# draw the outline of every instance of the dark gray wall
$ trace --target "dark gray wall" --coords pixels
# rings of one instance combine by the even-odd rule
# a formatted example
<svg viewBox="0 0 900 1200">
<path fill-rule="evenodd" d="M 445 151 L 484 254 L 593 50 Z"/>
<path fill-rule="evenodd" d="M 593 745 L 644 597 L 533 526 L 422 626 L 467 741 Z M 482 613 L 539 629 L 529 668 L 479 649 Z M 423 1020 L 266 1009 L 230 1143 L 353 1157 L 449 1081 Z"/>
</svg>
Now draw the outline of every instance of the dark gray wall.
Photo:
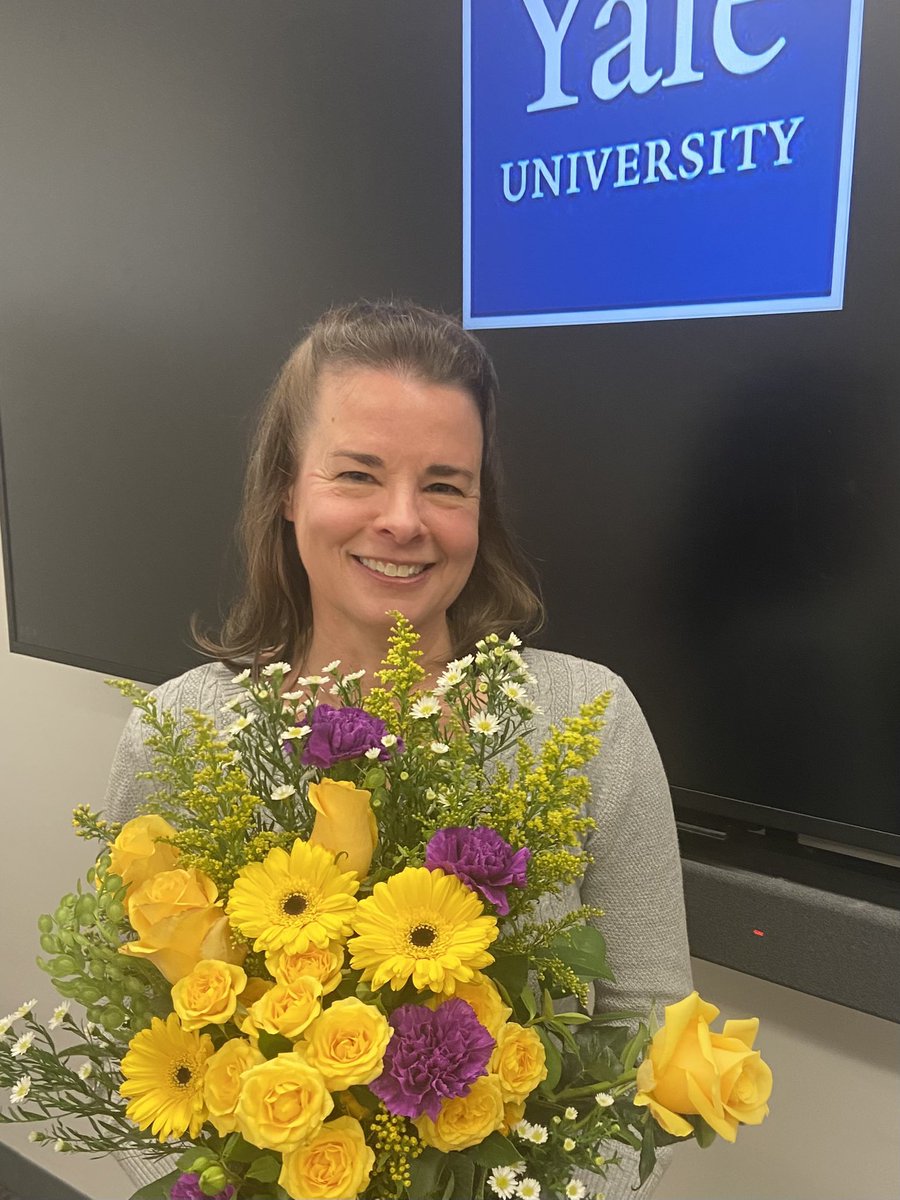
<svg viewBox="0 0 900 1200">
<path fill-rule="evenodd" d="M 14 650 L 157 681 L 192 665 L 186 621 L 195 608 L 212 620 L 235 578 L 230 546 L 245 441 L 257 402 L 303 325 L 334 301 L 396 293 L 456 311 L 461 302 L 461 135 L 460 4 L 449 0 L 0 0 L 0 384 L 11 639 Z M 868 0 L 844 312 L 485 333 L 506 390 L 501 417 L 512 510 L 523 541 L 540 565 L 551 615 L 545 643 L 611 664 L 636 688 L 676 786 L 895 832 L 900 785 L 900 640 L 898 346 L 900 87 L 895 66 L 900 10 L 891 0 Z"/>
</svg>

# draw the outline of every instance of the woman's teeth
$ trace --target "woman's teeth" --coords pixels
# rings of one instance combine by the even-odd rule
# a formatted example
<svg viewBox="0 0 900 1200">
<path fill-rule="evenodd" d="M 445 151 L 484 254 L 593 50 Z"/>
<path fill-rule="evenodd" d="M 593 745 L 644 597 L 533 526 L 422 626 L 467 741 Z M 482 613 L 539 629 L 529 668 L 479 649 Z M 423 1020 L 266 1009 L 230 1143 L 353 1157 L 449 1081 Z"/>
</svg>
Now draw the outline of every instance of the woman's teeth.
<svg viewBox="0 0 900 1200">
<path fill-rule="evenodd" d="M 382 574 L 392 577 L 399 577 L 404 578 L 420 574 L 426 569 L 426 564 L 412 564 L 406 565 L 360 557 L 359 561 L 368 568 Z"/>
</svg>

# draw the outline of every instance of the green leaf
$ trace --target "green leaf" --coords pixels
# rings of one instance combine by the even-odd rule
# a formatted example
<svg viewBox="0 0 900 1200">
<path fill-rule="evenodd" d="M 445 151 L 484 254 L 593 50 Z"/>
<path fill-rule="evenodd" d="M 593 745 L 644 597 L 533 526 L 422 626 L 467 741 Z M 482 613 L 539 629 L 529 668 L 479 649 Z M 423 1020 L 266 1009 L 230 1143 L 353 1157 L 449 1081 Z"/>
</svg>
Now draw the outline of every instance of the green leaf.
<svg viewBox="0 0 900 1200">
<path fill-rule="evenodd" d="M 690 1122 L 694 1127 L 697 1144 L 704 1149 L 709 1147 L 717 1140 L 717 1134 L 700 1115 L 688 1118 Z"/>
<path fill-rule="evenodd" d="M 460 1153 L 453 1153 L 448 1157 L 452 1163 L 452 1170 L 454 1183 L 448 1200 L 473 1200 L 474 1192 L 474 1184 L 475 1164 L 473 1160 Z"/>
<path fill-rule="evenodd" d="M 580 925 L 554 939 L 547 948 L 546 953 L 548 957 L 557 957 L 574 971 L 581 979 L 592 980 L 600 978 L 612 979 L 613 975 L 606 963 L 606 946 L 604 936 L 592 925 Z"/>
<path fill-rule="evenodd" d="M 240 1163 L 251 1163 L 259 1156 L 259 1147 L 254 1146 L 238 1134 L 233 1134 L 227 1139 L 222 1155 L 223 1159 Z"/>
<path fill-rule="evenodd" d="M 472 1160 L 480 1166 L 491 1168 L 510 1165 L 520 1160 L 522 1155 L 510 1140 L 498 1132 L 494 1132 L 469 1151 Z"/>
<path fill-rule="evenodd" d="M 444 1156 L 434 1148 L 428 1146 L 419 1157 L 413 1160 L 410 1166 L 411 1172 L 411 1182 L 409 1193 L 413 1200 L 425 1200 L 435 1195 L 441 1170 L 445 1162 Z"/>
<path fill-rule="evenodd" d="M 523 955 L 498 955 L 497 960 L 484 972 L 491 978 L 501 983 L 511 997 L 517 997 L 521 994 L 527 983 L 529 966 L 527 958 Z"/>
<path fill-rule="evenodd" d="M 293 1051 L 293 1043 L 287 1038 L 279 1034 L 272 1034 L 260 1029 L 258 1044 L 259 1049 L 266 1059 L 272 1059 L 283 1053 L 287 1053 Z"/>
<path fill-rule="evenodd" d="M 520 997 L 527 1013 L 528 1020 L 533 1020 L 537 1013 L 537 1005 L 534 993 L 531 987 L 526 985 L 521 991 Z"/>
<path fill-rule="evenodd" d="M 268 1183 L 276 1181 L 281 1171 L 281 1162 L 275 1155 L 267 1154 L 254 1159 L 246 1173 L 246 1178 Z"/>
<path fill-rule="evenodd" d="M 544 1046 L 546 1055 L 547 1077 L 544 1081 L 543 1087 L 552 1090 L 558 1084 L 562 1069 L 562 1057 L 555 1042 L 547 1030 L 540 1026 L 534 1026 Z"/>
<path fill-rule="evenodd" d="M 177 1169 L 160 1178 L 152 1181 L 132 1194 L 131 1200 L 168 1200 L 172 1186 L 176 1183 L 182 1172 Z"/>
<path fill-rule="evenodd" d="M 656 1162 L 654 1134 L 655 1126 L 651 1119 L 644 1125 L 639 1160 L 639 1185 L 643 1185 L 652 1173 Z"/>
<path fill-rule="evenodd" d="M 562 1012 L 555 1015 L 555 1023 L 565 1025 L 581 1025 L 590 1022 L 591 1018 L 586 1014 L 578 1012 Z"/>
<path fill-rule="evenodd" d="M 639 1026 L 637 1031 L 625 1047 L 622 1058 L 623 1073 L 632 1070 L 638 1056 L 648 1043 L 649 1037 L 647 1027 L 642 1022 Z"/>
</svg>

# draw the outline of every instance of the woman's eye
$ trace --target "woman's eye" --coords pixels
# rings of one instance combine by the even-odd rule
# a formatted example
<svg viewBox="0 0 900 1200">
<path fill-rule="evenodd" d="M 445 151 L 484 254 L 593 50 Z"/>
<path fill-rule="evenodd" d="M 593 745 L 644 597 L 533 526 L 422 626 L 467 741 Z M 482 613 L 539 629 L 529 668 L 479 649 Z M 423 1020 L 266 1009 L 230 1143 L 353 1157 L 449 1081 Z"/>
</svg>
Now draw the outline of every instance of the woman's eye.
<svg viewBox="0 0 900 1200">
<path fill-rule="evenodd" d="M 374 482 L 373 476 L 367 472 L 357 471 L 344 471 L 337 478 L 354 482 L 358 482 L 365 483 Z"/>
<path fill-rule="evenodd" d="M 431 492 L 435 492 L 439 494 L 456 495 L 462 496 L 462 491 L 456 486 L 441 482 L 432 484 L 425 490 Z"/>
</svg>

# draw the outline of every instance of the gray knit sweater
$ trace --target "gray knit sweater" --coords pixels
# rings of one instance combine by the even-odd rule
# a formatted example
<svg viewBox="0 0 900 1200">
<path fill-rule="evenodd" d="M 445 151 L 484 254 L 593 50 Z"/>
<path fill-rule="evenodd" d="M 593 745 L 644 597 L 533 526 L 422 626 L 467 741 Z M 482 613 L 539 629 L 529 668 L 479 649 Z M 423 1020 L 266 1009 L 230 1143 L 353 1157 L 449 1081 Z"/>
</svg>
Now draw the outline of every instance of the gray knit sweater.
<svg viewBox="0 0 900 1200">
<path fill-rule="evenodd" d="M 601 752 L 588 767 L 592 788 L 590 811 L 597 824 L 586 846 L 593 858 L 582 884 L 545 904 L 547 917 L 583 902 L 602 907 L 605 913 L 601 924 L 616 982 L 596 985 L 596 1004 L 599 1009 L 647 1011 L 654 1002 L 659 1010 L 690 992 L 691 981 L 679 857 L 669 791 L 658 752 L 638 703 L 622 680 L 603 666 L 561 654 L 529 649 L 524 656 L 537 681 L 534 693 L 543 711 L 535 721 L 534 738 L 539 745 L 551 725 L 576 712 L 580 704 L 610 690 L 613 699 L 606 713 Z M 161 686 L 156 693 L 161 708 L 170 710 L 180 723 L 186 709 L 197 709 L 212 716 L 220 727 L 234 718 L 221 712 L 223 703 L 241 693 L 228 668 L 214 662 L 195 669 Z M 143 741 L 140 715 L 135 709 L 130 716 L 115 755 L 106 798 L 106 815 L 115 822 L 130 819 L 144 800 L 151 785 L 134 777 L 151 766 Z M 622 1165 L 609 1171 L 605 1180 L 590 1178 L 589 1187 L 603 1192 L 608 1200 L 626 1200 L 637 1180 L 635 1155 L 624 1151 Z M 145 1183 L 164 1170 L 129 1158 L 124 1165 L 138 1182 Z M 650 1197 L 666 1157 L 665 1151 L 655 1174 L 639 1195 Z"/>
</svg>

